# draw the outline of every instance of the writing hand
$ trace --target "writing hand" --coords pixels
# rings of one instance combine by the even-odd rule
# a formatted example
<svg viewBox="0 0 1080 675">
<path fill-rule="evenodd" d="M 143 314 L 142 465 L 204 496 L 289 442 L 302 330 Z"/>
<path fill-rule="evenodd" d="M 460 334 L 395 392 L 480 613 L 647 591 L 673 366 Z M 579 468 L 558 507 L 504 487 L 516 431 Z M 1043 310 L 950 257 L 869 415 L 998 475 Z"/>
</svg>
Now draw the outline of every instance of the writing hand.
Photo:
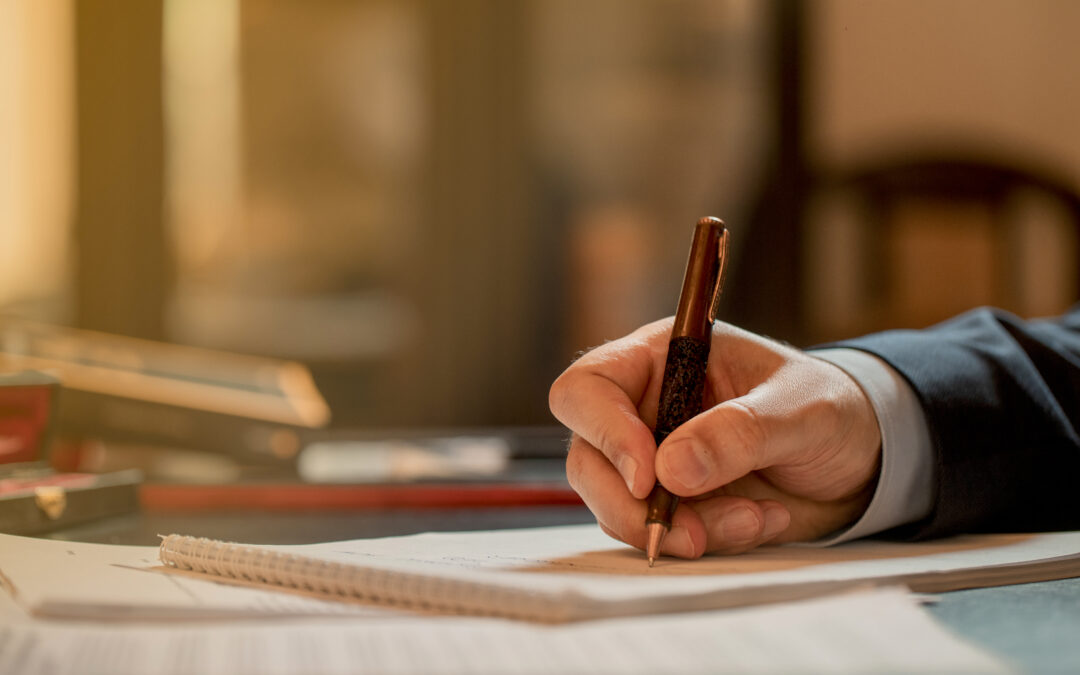
<svg viewBox="0 0 1080 675">
<path fill-rule="evenodd" d="M 670 318 L 644 326 L 631 334 L 586 353 L 561 375 L 550 388 L 549 401 L 553 414 L 573 432 L 567 459 L 567 478 L 608 534 L 640 549 L 645 549 L 645 498 L 657 479 L 671 492 L 682 497 L 661 553 L 692 559 L 706 553 L 739 553 L 769 541 L 805 541 L 819 538 L 854 521 L 866 508 L 875 486 L 880 460 L 880 434 L 872 405 L 857 384 L 841 368 L 797 350 L 720 322 L 714 326 L 702 412 L 678 428 L 657 449 L 652 433 L 672 322 Z"/>
</svg>

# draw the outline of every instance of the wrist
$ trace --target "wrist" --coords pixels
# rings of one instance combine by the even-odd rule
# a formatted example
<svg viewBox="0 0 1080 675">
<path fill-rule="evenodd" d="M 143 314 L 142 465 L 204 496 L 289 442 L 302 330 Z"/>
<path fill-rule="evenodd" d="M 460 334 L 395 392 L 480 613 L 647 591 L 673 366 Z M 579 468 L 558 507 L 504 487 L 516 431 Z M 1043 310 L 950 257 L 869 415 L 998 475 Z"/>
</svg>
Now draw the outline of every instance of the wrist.
<svg viewBox="0 0 1080 675">
<path fill-rule="evenodd" d="M 875 534 L 925 517 L 932 508 L 933 484 L 933 449 L 928 425 L 917 397 L 905 380 L 882 360 L 867 352 L 842 348 L 808 352 L 811 356 L 832 363 L 846 372 L 861 388 L 873 409 L 880 439 L 879 475 L 871 498 L 862 515 L 847 528 L 818 543 L 830 544 Z"/>
</svg>

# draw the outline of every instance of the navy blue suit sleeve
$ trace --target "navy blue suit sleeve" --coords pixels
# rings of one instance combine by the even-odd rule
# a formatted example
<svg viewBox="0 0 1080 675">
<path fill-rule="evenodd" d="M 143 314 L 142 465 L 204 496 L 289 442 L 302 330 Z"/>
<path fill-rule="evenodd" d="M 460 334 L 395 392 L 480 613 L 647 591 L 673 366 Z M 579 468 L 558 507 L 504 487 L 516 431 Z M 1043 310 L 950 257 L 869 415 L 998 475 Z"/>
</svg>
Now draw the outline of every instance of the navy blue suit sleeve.
<svg viewBox="0 0 1080 675">
<path fill-rule="evenodd" d="M 1058 319 L 1027 321 L 991 308 L 975 310 L 921 331 L 888 331 L 838 344 L 873 353 L 891 365 L 909 382 L 924 407 L 935 449 L 936 496 L 934 510 L 926 520 L 906 528 L 897 534 L 918 538 L 968 532 L 1080 529 L 1080 304 Z"/>
</svg>

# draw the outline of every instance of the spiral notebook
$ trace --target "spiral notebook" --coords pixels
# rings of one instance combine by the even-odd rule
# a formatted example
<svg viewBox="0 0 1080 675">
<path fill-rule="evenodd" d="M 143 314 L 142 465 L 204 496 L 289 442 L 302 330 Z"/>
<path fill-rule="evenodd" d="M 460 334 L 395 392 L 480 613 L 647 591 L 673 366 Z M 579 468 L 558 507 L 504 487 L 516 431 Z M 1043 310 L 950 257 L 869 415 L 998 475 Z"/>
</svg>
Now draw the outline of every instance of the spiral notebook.
<svg viewBox="0 0 1080 675">
<path fill-rule="evenodd" d="M 979 535 L 922 543 L 858 542 L 829 548 L 769 547 L 736 557 L 708 557 L 693 561 L 665 558 L 649 569 L 642 554 L 609 539 L 592 525 L 495 532 L 445 533 L 289 547 L 251 546 L 176 535 L 163 538 L 159 560 L 174 570 L 237 583 L 258 585 L 350 602 L 458 614 L 491 615 L 545 622 L 561 622 L 617 616 L 715 609 L 801 599 L 862 586 L 905 585 L 916 591 L 933 592 L 1080 576 L 1080 532 L 1029 535 Z"/>
</svg>

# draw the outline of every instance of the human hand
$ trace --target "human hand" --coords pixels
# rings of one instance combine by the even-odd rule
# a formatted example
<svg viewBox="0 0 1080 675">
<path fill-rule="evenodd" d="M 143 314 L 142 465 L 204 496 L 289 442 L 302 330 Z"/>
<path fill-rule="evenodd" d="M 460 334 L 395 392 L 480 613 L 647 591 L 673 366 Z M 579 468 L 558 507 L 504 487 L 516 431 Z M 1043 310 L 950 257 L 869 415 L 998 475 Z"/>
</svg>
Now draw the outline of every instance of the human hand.
<svg viewBox="0 0 1080 675">
<path fill-rule="evenodd" d="M 609 535 L 643 550 L 646 544 L 645 499 L 657 480 L 681 499 L 661 553 L 693 559 L 707 552 L 728 554 L 746 551 L 766 542 L 814 540 L 853 522 L 865 509 L 875 488 L 880 462 L 881 435 L 872 406 L 860 387 L 838 366 L 719 321 L 714 325 L 702 412 L 673 431 L 657 449 L 652 434 L 672 323 L 670 318 L 644 326 L 628 336 L 606 344 L 582 356 L 553 383 L 548 399 L 553 415 L 573 432 L 567 460 L 567 478 Z"/>
</svg>

